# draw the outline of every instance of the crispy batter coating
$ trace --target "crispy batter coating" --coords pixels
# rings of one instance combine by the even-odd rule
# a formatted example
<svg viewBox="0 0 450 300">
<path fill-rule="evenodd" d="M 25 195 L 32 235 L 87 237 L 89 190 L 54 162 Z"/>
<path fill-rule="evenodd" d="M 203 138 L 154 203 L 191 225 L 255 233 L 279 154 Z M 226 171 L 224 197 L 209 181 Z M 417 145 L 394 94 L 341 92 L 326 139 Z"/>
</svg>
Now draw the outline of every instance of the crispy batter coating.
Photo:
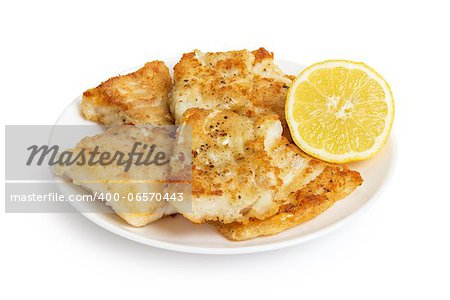
<svg viewBox="0 0 450 300">
<path fill-rule="evenodd" d="M 203 53 L 198 50 L 185 54 L 174 68 L 174 88 L 171 100 L 171 110 L 177 123 L 187 109 L 194 107 L 209 109 L 229 109 L 250 116 L 275 113 L 279 116 L 282 123 L 285 135 L 289 136 L 284 116 L 284 108 L 287 92 L 293 77 L 286 75 L 274 64 L 273 54 L 263 48 L 251 52 L 246 50 L 209 53 Z"/>
<path fill-rule="evenodd" d="M 280 207 L 278 214 L 263 220 L 253 219 L 246 224 L 236 222 L 228 224 L 216 223 L 216 226 L 221 233 L 230 240 L 238 241 L 251 239 L 260 236 L 273 235 L 308 221 L 316 217 L 329 208 L 337 201 L 343 198 L 355 190 L 358 186 L 362 184 L 362 178 L 358 172 L 349 170 L 347 167 L 334 165 L 329 164 L 320 175 L 303 188 L 289 196 L 291 198 L 290 202 Z"/>
<path fill-rule="evenodd" d="M 162 61 L 154 61 L 145 64 L 142 68 L 132 73 L 125 75 L 111 78 L 99 85 L 98 87 L 90 89 L 83 93 L 82 104 L 82 112 L 87 119 L 105 124 L 154 124 L 158 125 L 173 124 L 174 122 L 169 110 L 169 97 L 172 86 L 172 80 L 168 69 Z"/>
<path fill-rule="evenodd" d="M 237 221 L 245 223 L 252 218 L 263 219 L 271 216 L 277 212 L 280 206 L 286 202 L 287 195 L 302 188 L 322 172 L 324 164 L 305 155 L 281 135 L 282 129 L 277 115 L 268 115 L 252 118 L 227 110 L 210 110 L 191 108 L 185 112 L 181 121 L 181 129 L 178 133 L 178 139 L 185 136 L 185 130 L 192 130 L 192 212 L 182 212 L 179 208 L 177 203 L 172 203 L 183 215 L 195 223 L 216 220 L 226 223 Z M 170 171 L 176 178 L 184 169 L 174 169 Z"/>
</svg>

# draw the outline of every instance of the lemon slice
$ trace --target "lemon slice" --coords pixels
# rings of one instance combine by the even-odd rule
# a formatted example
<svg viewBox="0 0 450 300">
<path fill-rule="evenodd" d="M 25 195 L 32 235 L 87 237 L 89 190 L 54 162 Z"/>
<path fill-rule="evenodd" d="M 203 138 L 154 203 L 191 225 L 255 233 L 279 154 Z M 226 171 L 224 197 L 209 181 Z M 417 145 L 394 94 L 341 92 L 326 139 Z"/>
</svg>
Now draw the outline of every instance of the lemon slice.
<svg viewBox="0 0 450 300">
<path fill-rule="evenodd" d="M 304 151 L 313 156 L 329 162 L 343 163 L 367 159 L 378 153 L 387 140 L 391 129 L 394 117 L 394 108 L 393 97 L 389 85 L 378 73 L 363 63 L 341 60 L 332 60 L 314 64 L 303 70 L 293 82 L 288 92 L 286 104 L 286 119 L 295 143 Z"/>
</svg>

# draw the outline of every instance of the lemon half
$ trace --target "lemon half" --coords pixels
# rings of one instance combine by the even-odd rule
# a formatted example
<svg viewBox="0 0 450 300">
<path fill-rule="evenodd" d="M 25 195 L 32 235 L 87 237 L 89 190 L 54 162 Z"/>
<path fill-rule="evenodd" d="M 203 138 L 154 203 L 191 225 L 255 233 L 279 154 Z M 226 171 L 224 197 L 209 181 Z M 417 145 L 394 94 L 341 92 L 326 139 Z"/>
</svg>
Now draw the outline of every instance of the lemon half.
<svg viewBox="0 0 450 300">
<path fill-rule="evenodd" d="M 394 117 L 394 108 L 393 95 L 387 82 L 375 71 L 363 63 L 341 60 L 331 60 L 314 64 L 303 70 L 293 82 L 288 93 L 286 103 L 286 119 L 295 142 L 302 150 L 311 155 L 328 162 L 343 163 L 367 159 L 378 153 L 387 140 L 391 129 Z"/>
</svg>

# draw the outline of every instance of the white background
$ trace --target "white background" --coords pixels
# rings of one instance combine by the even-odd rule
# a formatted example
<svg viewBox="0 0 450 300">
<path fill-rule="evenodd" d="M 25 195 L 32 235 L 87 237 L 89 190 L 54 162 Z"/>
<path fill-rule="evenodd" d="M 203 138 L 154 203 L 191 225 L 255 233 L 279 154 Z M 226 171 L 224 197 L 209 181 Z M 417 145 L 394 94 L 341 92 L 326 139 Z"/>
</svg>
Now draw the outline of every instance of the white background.
<svg viewBox="0 0 450 300">
<path fill-rule="evenodd" d="M 367 213 L 329 235 L 303 245 L 266 253 L 237 256 L 188 255 L 155 249 L 126 240 L 98 227 L 79 214 L 0 214 L 0 298 L 5 299 L 24 298 L 67 299 L 153 299 L 161 297 L 238 299 L 244 297 L 323 299 L 396 299 L 449 299 L 450 270 L 450 166 L 449 162 L 450 76 L 449 44 L 450 10 L 444 1 L 328 1 L 204 1 L 107 2 L 83 1 L 12 1 L 0 4 L 0 53 L 1 119 L 4 124 L 52 124 L 64 108 L 84 90 L 121 71 L 154 59 L 175 57 L 196 48 L 208 51 L 263 47 L 275 52 L 276 57 L 307 65 L 325 59 L 342 58 L 366 62 L 382 74 L 392 87 L 396 103 L 395 137 L 399 152 L 394 174 L 380 198 Z"/>
</svg>

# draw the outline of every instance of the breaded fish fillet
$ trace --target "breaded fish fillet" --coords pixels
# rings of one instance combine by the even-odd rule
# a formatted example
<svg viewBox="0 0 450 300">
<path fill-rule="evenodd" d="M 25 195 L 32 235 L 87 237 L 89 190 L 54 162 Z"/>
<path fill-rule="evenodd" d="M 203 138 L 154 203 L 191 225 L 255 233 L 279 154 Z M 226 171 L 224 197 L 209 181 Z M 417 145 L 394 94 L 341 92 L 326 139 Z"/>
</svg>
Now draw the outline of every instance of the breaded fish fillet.
<svg viewBox="0 0 450 300">
<path fill-rule="evenodd" d="M 264 219 L 273 215 L 278 212 L 281 205 L 285 204 L 291 193 L 300 190 L 323 171 L 325 164 L 304 154 L 281 135 L 282 127 L 277 115 L 269 115 L 251 118 L 236 113 L 230 110 L 210 110 L 191 108 L 185 112 L 180 122 L 182 124 L 177 134 L 178 138 L 184 137 L 186 130 L 192 130 L 192 212 L 181 211 L 179 202 L 170 202 L 174 207 L 187 218 L 196 223 L 208 221 L 219 221 L 223 223 L 240 222 L 244 223 L 252 219 Z M 171 173 L 176 177 L 178 173 L 182 173 L 182 169 L 172 168 Z"/>
<path fill-rule="evenodd" d="M 192 107 L 212 109 L 229 109 L 241 115 L 262 119 L 274 113 L 279 116 L 283 127 L 283 133 L 290 141 L 290 135 L 284 116 L 284 108 L 287 92 L 293 77 L 284 74 L 273 62 L 273 54 L 262 48 L 251 52 L 245 50 L 213 53 L 203 53 L 197 50 L 184 55 L 174 69 L 174 88 L 171 100 L 171 111 L 178 122 L 184 112 Z M 362 180 L 358 172 L 348 170 L 345 166 L 331 165 L 309 157 L 296 147 L 285 140 L 285 144 L 279 142 L 268 153 L 272 163 L 278 167 L 280 174 L 285 173 L 281 184 L 273 195 L 275 203 L 283 203 L 276 214 L 266 218 L 249 217 L 237 222 L 216 222 L 220 232 L 233 241 L 253 238 L 257 236 L 274 234 L 313 218 L 329 207 L 336 201 L 344 197 L 361 184 Z M 293 165 L 305 165 L 306 160 L 308 168 L 292 168 Z M 200 163 L 194 159 L 194 167 Z M 194 183 L 200 178 L 193 176 Z M 308 172 L 314 175 L 307 177 Z M 194 215 L 196 206 L 194 201 Z"/>
<path fill-rule="evenodd" d="M 274 64 L 273 54 L 263 48 L 251 52 L 246 50 L 210 53 L 203 53 L 198 50 L 185 54 L 174 68 L 174 86 L 170 108 L 177 123 L 185 111 L 190 108 L 195 107 L 209 109 L 229 109 L 248 116 L 275 113 L 280 117 L 285 133 L 289 136 L 284 116 L 284 108 L 287 92 L 293 77 L 286 75 Z"/>
<path fill-rule="evenodd" d="M 358 172 L 352 171 L 344 166 L 328 165 L 319 176 L 312 181 L 305 187 L 289 196 L 290 202 L 280 207 L 278 213 L 264 220 L 252 219 L 248 223 L 244 224 L 236 222 L 228 224 L 216 223 L 218 229 L 227 239 L 238 241 L 251 239 L 260 236 L 273 235 L 308 221 L 316 217 L 332 206 L 335 202 L 343 198 L 352 192 L 362 183 L 362 179 Z"/>
<path fill-rule="evenodd" d="M 90 89 L 83 93 L 82 102 L 82 110 L 83 114 L 87 119 L 105 124 L 154 124 L 158 125 L 173 124 L 174 122 L 169 110 L 169 97 L 172 86 L 172 80 L 168 69 L 164 63 L 160 61 L 154 61 L 145 64 L 142 68 L 132 73 L 125 75 L 111 78 L 99 85 L 98 87 Z"/>
<path fill-rule="evenodd" d="M 136 195 L 141 193 L 140 200 L 144 199 L 142 193 L 164 193 L 169 171 L 169 164 L 158 166 L 153 164 L 147 165 L 136 165 L 136 157 L 133 164 L 127 172 L 124 165 L 113 163 L 105 165 L 90 165 L 86 163 L 82 165 L 75 164 L 68 166 L 56 165 L 55 174 L 71 179 L 73 183 L 82 187 L 93 193 L 103 194 L 105 199 L 109 193 L 114 200 L 116 194 L 120 196 L 116 201 L 108 201 L 107 203 L 120 217 L 133 226 L 143 226 L 173 212 L 170 206 L 166 201 L 156 201 L 156 197 L 153 201 L 137 201 Z M 145 158 L 151 149 L 151 144 L 156 146 L 154 153 L 160 152 L 165 153 L 168 160 L 176 132 L 172 132 L 166 127 L 121 125 L 110 128 L 104 133 L 82 139 L 72 151 L 76 155 L 84 149 L 85 153 L 92 151 L 98 146 L 98 152 L 108 152 L 112 156 L 118 151 L 127 154 L 131 151 L 136 142 L 149 145 L 146 149 L 138 148 Z M 100 154 L 94 158 L 98 160 Z M 130 194 L 134 197 L 129 198 Z"/>
</svg>

